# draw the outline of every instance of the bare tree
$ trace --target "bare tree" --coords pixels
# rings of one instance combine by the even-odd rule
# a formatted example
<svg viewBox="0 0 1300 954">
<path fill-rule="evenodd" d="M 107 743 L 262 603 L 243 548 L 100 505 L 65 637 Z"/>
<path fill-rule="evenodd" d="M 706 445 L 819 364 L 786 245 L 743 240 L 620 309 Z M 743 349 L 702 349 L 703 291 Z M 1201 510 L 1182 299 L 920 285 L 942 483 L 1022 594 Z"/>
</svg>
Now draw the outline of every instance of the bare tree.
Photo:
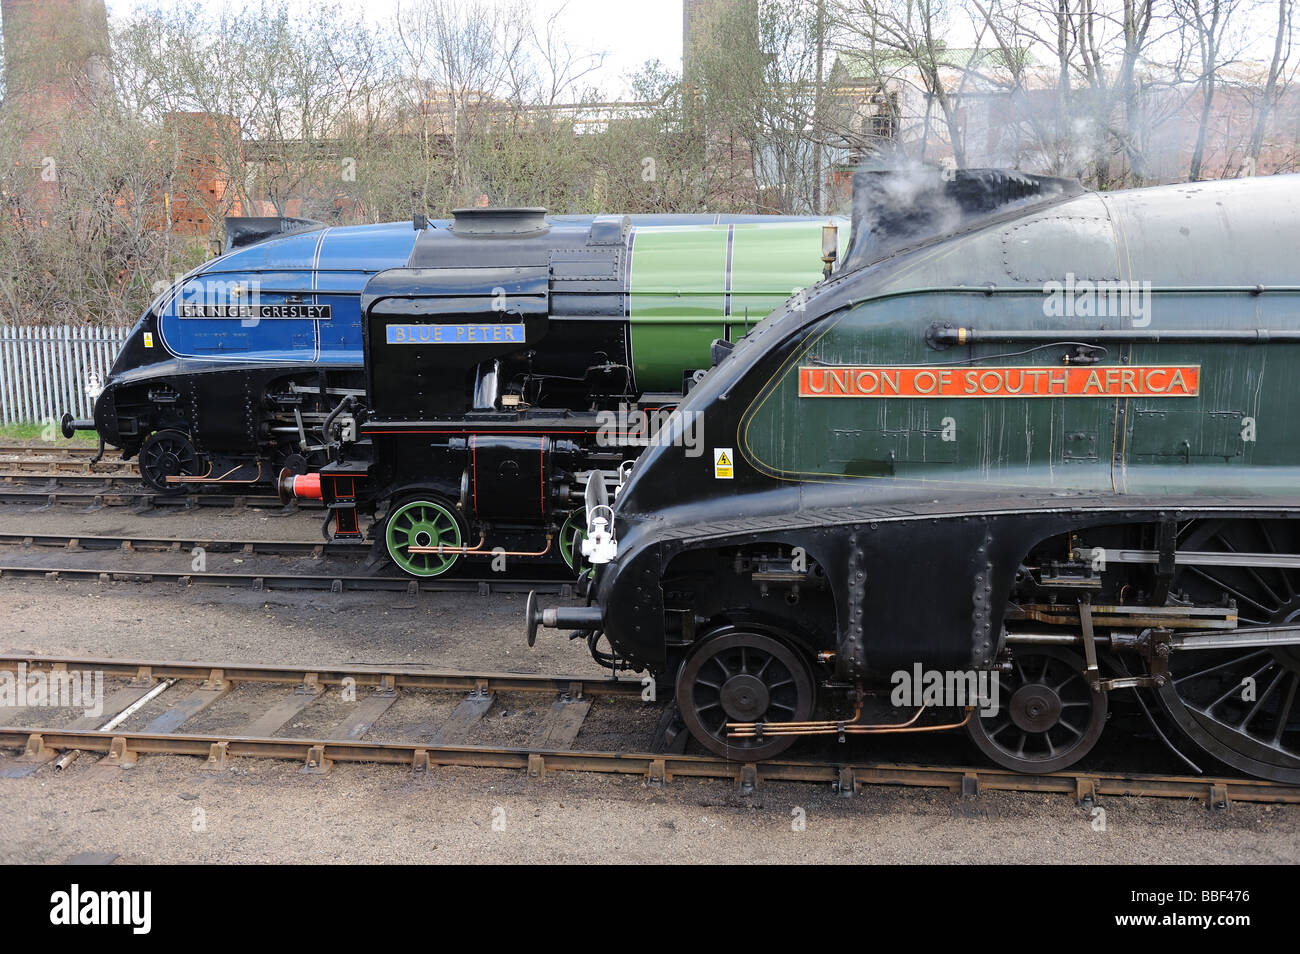
<svg viewBox="0 0 1300 954">
<path fill-rule="evenodd" d="M 966 166 L 964 131 L 959 114 L 957 86 L 962 84 L 969 59 L 975 51 L 965 51 L 962 60 L 954 60 L 944 38 L 949 32 L 951 11 L 945 0 L 836 0 L 833 16 L 842 40 L 861 54 L 876 60 L 872 72 L 883 78 L 890 75 L 918 85 L 924 96 L 926 111 L 918 158 L 924 159 L 929 143 L 929 109 L 936 108 L 956 165 Z"/>
<path fill-rule="evenodd" d="M 1189 163 L 1188 178 L 1193 181 L 1202 178 L 1207 138 L 1222 69 L 1231 62 L 1235 53 L 1227 48 L 1239 8 L 1244 7 L 1246 0 L 1174 0 L 1174 7 L 1182 29 L 1191 37 L 1184 41 L 1184 48 L 1194 48 L 1195 77 L 1194 83 L 1200 98 L 1194 143 Z"/>
<path fill-rule="evenodd" d="M 1266 79 L 1256 109 L 1256 117 L 1251 137 L 1246 149 L 1246 156 L 1252 169 L 1257 167 L 1268 125 L 1279 99 L 1285 91 L 1289 81 L 1289 73 L 1294 71 L 1294 66 L 1289 66 L 1292 43 L 1292 20 L 1295 0 L 1277 0 L 1276 27 L 1272 52 Z"/>
<path fill-rule="evenodd" d="M 754 5 L 737 5 L 714 23 L 711 40 L 697 55 L 698 87 L 691 122 L 699 174 L 706 183 L 713 207 L 747 207 L 766 212 L 820 212 L 824 205 L 824 173 L 834 154 L 844 151 L 850 135 L 842 112 L 835 109 L 833 91 L 827 83 L 831 22 L 824 0 L 764 0 Z"/>
</svg>

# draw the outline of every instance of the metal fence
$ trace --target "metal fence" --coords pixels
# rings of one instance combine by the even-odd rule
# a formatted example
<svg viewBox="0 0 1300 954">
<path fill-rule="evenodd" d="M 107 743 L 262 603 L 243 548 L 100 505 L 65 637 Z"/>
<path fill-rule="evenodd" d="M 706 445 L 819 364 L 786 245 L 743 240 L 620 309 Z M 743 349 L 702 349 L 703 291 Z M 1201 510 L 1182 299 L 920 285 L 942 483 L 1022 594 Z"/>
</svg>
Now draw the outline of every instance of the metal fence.
<svg viewBox="0 0 1300 954">
<path fill-rule="evenodd" d="M 116 354 L 130 332 L 125 328 L 81 327 L 33 327 L 2 325 L 0 329 L 0 424 L 41 422 L 58 418 L 66 411 L 80 418 L 90 418 L 93 403 L 87 392 L 90 382 L 105 380 Z"/>
</svg>

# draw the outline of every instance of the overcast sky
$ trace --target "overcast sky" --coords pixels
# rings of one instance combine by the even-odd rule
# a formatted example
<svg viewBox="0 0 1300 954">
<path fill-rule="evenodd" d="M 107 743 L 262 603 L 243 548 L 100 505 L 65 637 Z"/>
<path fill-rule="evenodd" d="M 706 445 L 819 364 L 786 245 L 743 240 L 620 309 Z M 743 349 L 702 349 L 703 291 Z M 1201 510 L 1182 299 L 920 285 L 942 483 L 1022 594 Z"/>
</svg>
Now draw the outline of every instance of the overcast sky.
<svg viewBox="0 0 1300 954">
<path fill-rule="evenodd" d="M 540 24 L 555 10 L 562 8 L 561 32 L 574 49 L 585 52 L 602 52 L 606 55 L 602 69 L 587 78 L 595 86 L 618 98 L 630 92 L 624 78 L 654 58 L 673 71 L 681 70 L 682 0 L 524 0 L 535 12 Z M 1229 54 L 1265 61 L 1271 56 L 1277 6 L 1260 3 L 1235 13 L 1236 36 L 1227 43 Z M 375 23 L 392 22 L 399 5 L 408 7 L 419 0 L 333 0 L 341 5 L 363 11 Z M 167 8 L 169 0 L 106 0 L 110 14 L 124 15 L 137 8 Z M 972 46 L 975 37 L 966 26 L 949 25 L 946 41 L 959 46 Z M 250 6 L 259 0 L 198 0 L 200 5 L 214 8 Z M 290 9 L 318 6 L 321 0 L 286 0 Z M 487 3 L 512 4 L 519 0 L 482 0 Z"/>
<path fill-rule="evenodd" d="M 675 72 L 681 67 L 682 0 L 529 0 L 541 22 L 552 12 L 562 7 L 561 32 L 576 50 L 606 53 L 603 67 L 592 79 L 594 84 L 616 95 L 627 90 L 622 77 L 640 68 L 648 60 L 657 59 Z M 399 5 L 409 6 L 414 0 L 338 0 L 342 6 L 360 8 L 375 22 L 390 21 Z M 126 14 L 137 8 L 167 8 L 167 0 L 106 0 L 111 15 Z M 201 5 L 219 9 L 224 6 L 241 6 L 222 0 L 200 0 Z M 288 0 L 289 9 L 309 6 L 314 0 Z M 509 0 L 487 0 L 505 3 Z"/>
</svg>

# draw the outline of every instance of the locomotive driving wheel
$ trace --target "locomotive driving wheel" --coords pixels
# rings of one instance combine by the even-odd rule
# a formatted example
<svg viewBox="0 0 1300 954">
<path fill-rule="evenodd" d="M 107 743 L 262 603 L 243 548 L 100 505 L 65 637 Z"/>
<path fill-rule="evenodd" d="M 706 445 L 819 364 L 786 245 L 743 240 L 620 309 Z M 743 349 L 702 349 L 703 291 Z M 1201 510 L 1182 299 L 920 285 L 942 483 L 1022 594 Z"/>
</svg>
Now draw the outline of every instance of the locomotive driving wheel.
<svg viewBox="0 0 1300 954">
<path fill-rule="evenodd" d="M 399 568 L 413 576 L 426 578 L 438 576 L 450 570 L 460 559 L 461 553 L 427 554 L 414 554 L 409 552 L 411 547 L 464 547 L 460 522 L 446 506 L 430 499 L 409 499 L 394 507 L 386 521 L 385 542 L 390 557 Z"/>
<path fill-rule="evenodd" d="M 810 670 L 804 659 L 783 642 L 767 635 L 742 631 L 727 631 L 698 641 L 684 661 L 677 677 L 676 696 L 683 721 L 694 737 L 709 750 L 728 759 L 751 761 L 768 759 L 787 749 L 799 737 L 786 735 L 755 738 L 730 738 L 725 724 L 758 722 L 767 724 L 809 720 L 815 705 L 815 687 Z"/>
<path fill-rule="evenodd" d="M 1020 773 L 1039 774 L 1062 770 L 1080 760 L 1093 748 L 1106 723 L 1107 695 L 1091 688 L 1083 676 L 1084 662 L 1074 653 L 1056 647 L 1036 646 L 1016 650 L 1011 672 L 999 675 L 999 704 L 996 713 L 985 716 L 977 709 L 966 726 L 975 744 L 995 763 Z"/>
<path fill-rule="evenodd" d="M 168 476 L 198 476 L 201 467 L 200 456 L 187 434 L 171 429 L 154 432 L 143 444 L 138 455 L 139 470 L 143 481 L 154 490 L 163 494 L 176 494 L 185 491 L 185 484 L 166 482 Z"/>
<path fill-rule="evenodd" d="M 586 534 L 586 508 L 580 508 L 571 512 L 560 529 L 558 543 L 562 557 L 569 568 L 573 570 L 580 569 L 585 560 L 581 553 L 581 543 Z"/>
<path fill-rule="evenodd" d="M 1157 693 L 1163 708 L 1193 742 L 1220 761 L 1256 776 L 1287 783 L 1300 783 L 1300 645 L 1174 652 L 1170 658 L 1170 679 Z M 1188 565 L 1183 567 L 1172 586 L 1192 601 L 1220 605 L 1231 599 L 1237 606 L 1239 633 L 1255 627 L 1300 625 L 1300 571 L 1289 567 Z M 1192 523 L 1178 536 L 1179 551 L 1295 556 L 1300 553 L 1300 529 L 1292 521 L 1218 520 Z"/>
</svg>

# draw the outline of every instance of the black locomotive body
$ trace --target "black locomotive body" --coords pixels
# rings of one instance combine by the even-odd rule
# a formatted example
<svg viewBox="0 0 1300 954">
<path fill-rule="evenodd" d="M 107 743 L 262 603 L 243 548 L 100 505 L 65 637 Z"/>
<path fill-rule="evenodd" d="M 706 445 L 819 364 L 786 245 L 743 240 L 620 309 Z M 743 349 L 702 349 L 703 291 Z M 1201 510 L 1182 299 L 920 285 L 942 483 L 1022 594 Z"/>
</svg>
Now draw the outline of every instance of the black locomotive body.
<svg viewBox="0 0 1300 954">
<path fill-rule="evenodd" d="M 587 527 L 583 501 L 589 481 L 617 483 L 626 466 L 650 441 L 687 435 L 657 428 L 708 363 L 713 339 L 739 337 L 769 310 L 821 275 L 825 219 L 770 218 L 740 223 L 635 227 L 628 217 L 608 216 L 582 222 L 549 220 L 541 209 L 459 210 L 450 228 L 421 233 L 405 267 L 385 270 L 366 283 L 361 300 L 366 375 L 365 398 L 342 403 L 323 425 L 338 447 L 330 464 L 304 479 L 284 474 L 284 493 L 323 498 L 329 509 L 333 540 L 362 539 L 362 515 L 375 514 L 371 534 L 403 572 L 425 578 L 445 573 L 464 557 L 493 559 L 498 570 L 515 557 L 557 557 L 576 567 Z M 838 243 L 838 226 L 831 223 L 828 235 Z"/>
<path fill-rule="evenodd" d="M 802 736 L 848 736 L 964 727 L 989 758 L 1021 772 L 1057 771 L 1086 756 L 1103 730 L 1111 694 L 1132 689 L 1161 730 L 1238 769 L 1275 780 L 1300 782 L 1300 425 L 1294 413 L 1300 352 L 1300 274 L 1290 250 L 1300 239 L 1300 185 L 1291 177 L 1092 194 L 1070 182 L 1010 173 L 963 171 L 950 180 L 937 172 L 899 184 L 887 173 L 859 173 L 855 181 L 854 240 L 837 274 L 736 342 L 678 408 L 699 416 L 709 453 L 690 459 L 674 446 L 655 447 L 639 459 L 612 509 L 614 533 L 588 582 L 588 606 L 528 610 L 529 640 L 540 625 L 583 632 L 607 665 L 648 671 L 674 691 L 684 725 L 708 749 L 744 761 L 774 756 Z"/>
</svg>

